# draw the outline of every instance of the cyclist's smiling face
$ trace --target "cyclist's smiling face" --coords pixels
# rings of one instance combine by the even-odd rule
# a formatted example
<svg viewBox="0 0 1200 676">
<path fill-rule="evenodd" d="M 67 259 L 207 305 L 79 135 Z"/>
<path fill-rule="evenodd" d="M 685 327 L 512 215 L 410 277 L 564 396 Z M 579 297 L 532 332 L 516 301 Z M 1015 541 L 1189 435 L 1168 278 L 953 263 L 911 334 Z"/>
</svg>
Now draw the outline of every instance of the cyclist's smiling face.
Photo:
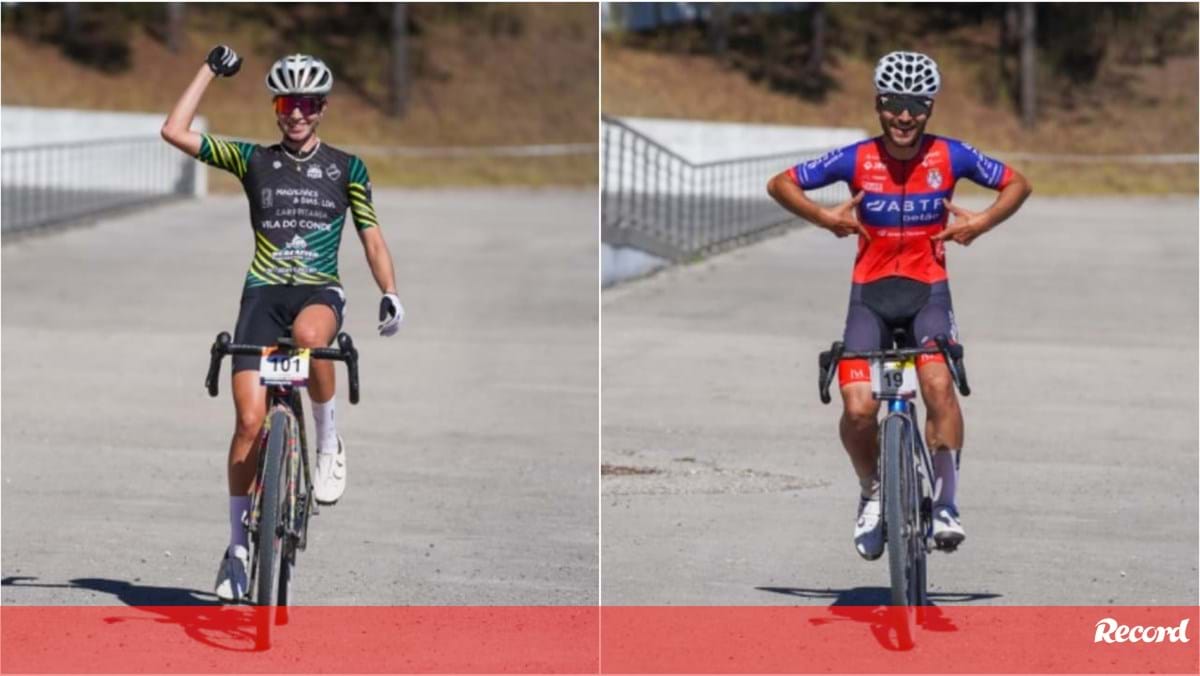
<svg viewBox="0 0 1200 676">
<path fill-rule="evenodd" d="M 277 124 L 287 140 L 296 144 L 303 144 L 314 135 L 326 109 L 327 101 L 321 100 L 318 111 L 306 116 L 298 106 L 294 107 L 289 113 L 283 113 L 277 112 Z"/>
<path fill-rule="evenodd" d="M 910 108 L 906 107 L 897 111 L 894 106 L 885 106 L 885 97 L 876 97 L 876 108 L 884 136 L 894 145 L 903 148 L 911 147 L 918 142 L 924 132 L 927 123 L 932 113 L 932 101 L 928 101 L 927 108 L 923 111 L 915 111 Z"/>
</svg>

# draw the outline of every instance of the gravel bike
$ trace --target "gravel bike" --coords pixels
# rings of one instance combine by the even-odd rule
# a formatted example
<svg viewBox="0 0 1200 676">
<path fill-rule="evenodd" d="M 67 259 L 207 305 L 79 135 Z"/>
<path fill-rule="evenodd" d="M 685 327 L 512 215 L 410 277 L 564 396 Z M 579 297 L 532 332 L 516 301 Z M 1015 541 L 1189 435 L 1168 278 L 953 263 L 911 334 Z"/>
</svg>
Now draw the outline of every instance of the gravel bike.
<svg viewBox="0 0 1200 676">
<path fill-rule="evenodd" d="M 932 460 L 920 434 L 915 399 L 917 391 L 916 360 L 921 355 L 942 354 L 956 387 L 964 397 L 970 394 L 963 362 L 963 346 L 951 343 L 944 335 L 937 335 L 932 346 L 846 353 L 843 343 L 837 342 L 819 356 L 819 395 L 824 404 L 830 403 L 829 387 L 837 371 L 838 362 L 843 359 L 865 359 L 869 364 L 873 397 L 886 403 L 886 414 L 880 426 L 879 437 L 882 510 L 891 581 L 891 604 L 898 609 L 896 625 L 901 645 L 911 647 L 914 625 L 924 620 L 922 606 L 928 605 L 926 555 L 938 547 L 933 538 L 933 481 Z M 892 332 L 894 344 L 901 347 L 907 343 L 903 329 Z"/>
<path fill-rule="evenodd" d="M 211 397 L 217 397 L 220 364 L 225 355 L 242 355 L 260 357 L 260 381 L 268 387 L 264 425 L 256 443 L 257 471 L 246 521 L 251 547 L 251 566 L 247 595 L 256 605 L 257 642 L 260 648 L 268 647 L 272 622 L 286 624 L 290 585 L 297 552 L 306 549 L 308 521 L 318 510 L 312 492 L 312 474 L 307 447 L 300 391 L 307 385 L 310 359 L 342 360 L 347 366 L 350 404 L 357 404 L 359 399 L 357 351 L 350 336 L 342 332 L 337 337 L 338 348 L 298 348 L 288 334 L 279 338 L 276 345 L 266 346 L 232 344 L 230 333 L 220 332 L 212 345 L 206 387 Z"/>
</svg>

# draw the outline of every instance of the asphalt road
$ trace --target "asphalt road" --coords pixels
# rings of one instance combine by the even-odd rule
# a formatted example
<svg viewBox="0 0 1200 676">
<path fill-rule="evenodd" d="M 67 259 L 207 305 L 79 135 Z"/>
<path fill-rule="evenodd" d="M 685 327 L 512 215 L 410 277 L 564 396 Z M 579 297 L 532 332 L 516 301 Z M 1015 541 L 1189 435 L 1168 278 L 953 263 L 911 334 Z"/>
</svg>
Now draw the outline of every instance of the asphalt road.
<svg viewBox="0 0 1200 676">
<path fill-rule="evenodd" d="M 315 516 L 297 571 L 297 601 L 307 604 L 533 604 L 595 604 L 597 597 L 597 196 L 594 190 L 376 191 L 376 207 L 397 266 L 399 290 L 409 315 L 398 336 L 385 340 L 374 331 L 379 297 L 351 228 L 345 236 L 340 266 L 349 297 L 346 326 L 361 352 L 362 402 L 353 408 L 340 388 L 337 417 L 348 446 L 348 489 L 341 503 Z M 252 243 L 244 197 L 238 194 L 164 206 L 45 236 L 8 241 L 2 250 L 2 603 L 7 604 L 175 604 L 212 601 L 213 579 L 228 536 L 225 460 L 233 419 L 226 363 L 220 400 L 209 399 L 202 386 L 209 344 L 219 330 L 232 330 Z"/>
<path fill-rule="evenodd" d="M 1017 216 L 965 249 L 954 245 L 949 252 L 952 292 L 974 394 L 963 401 L 967 428 L 959 495 L 968 540 L 956 554 L 936 554 L 930 564 L 932 599 L 937 604 L 1196 604 L 1198 599 L 1197 198 L 1048 199 L 1035 196 Z M 613 469 L 602 480 L 602 603 L 606 604 L 874 604 L 886 602 L 887 563 L 859 560 L 851 544 L 858 485 L 836 435 L 840 405 L 821 406 L 816 391 L 816 354 L 842 335 L 855 242 L 807 227 L 720 256 L 605 291 L 602 300 L 602 461 Z"/>
</svg>

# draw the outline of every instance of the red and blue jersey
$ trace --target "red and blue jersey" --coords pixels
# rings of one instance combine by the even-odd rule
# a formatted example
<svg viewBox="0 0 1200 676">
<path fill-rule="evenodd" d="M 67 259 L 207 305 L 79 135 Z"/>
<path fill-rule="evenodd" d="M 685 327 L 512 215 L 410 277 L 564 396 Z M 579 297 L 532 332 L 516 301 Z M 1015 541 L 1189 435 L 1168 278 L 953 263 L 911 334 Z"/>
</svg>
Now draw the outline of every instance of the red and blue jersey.
<svg viewBox="0 0 1200 676">
<path fill-rule="evenodd" d="M 858 219 L 871 235 L 870 243 L 860 236 L 853 276 L 853 283 L 864 284 L 889 276 L 900 276 L 931 284 L 947 279 L 944 243 L 930 240 L 931 236 L 947 227 L 948 212 L 942 200 L 951 200 L 957 180 L 965 178 L 985 187 L 1001 190 L 1012 180 L 1013 171 L 1006 165 L 985 155 L 962 141 L 926 134 L 916 155 L 908 160 L 893 159 L 887 152 L 881 137 L 872 138 L 830 152 L 820 158 L 793 166 L 788 174 L 803 189 L 814 189 L 845 180 L 853 194 L 865 192 L 857 208 Z"/>
</svg>

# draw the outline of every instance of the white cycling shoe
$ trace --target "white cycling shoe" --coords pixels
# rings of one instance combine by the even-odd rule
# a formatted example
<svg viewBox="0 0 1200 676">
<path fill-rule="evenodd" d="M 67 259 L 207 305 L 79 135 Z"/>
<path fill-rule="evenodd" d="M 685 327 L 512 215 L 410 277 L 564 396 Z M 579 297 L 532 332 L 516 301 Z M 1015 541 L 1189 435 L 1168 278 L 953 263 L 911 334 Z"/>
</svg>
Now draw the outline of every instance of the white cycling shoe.
<svg viewBox="0 0 1200 676">
<path fill-rule="evenodd" d="M 318 453 L 314 479 L 313 494 L 317 504 L 328 505 L 334 504 L 341 498 L 346 486 L 346 462 L 345 445 L 342 437 L 338 435 L 338 448 L 336 453 Z"/>
<path fill-rule="evenodd" d="M 960 522 L 958 513 L 955 507 L 948 505 L 935 505 L 933 517 L 933 538 L 939 549 L 951 551 L 957 548 L 965 538 L 965 532 Z"/>
<path fill-rule="evenodd" d="M 223 601 L 236 603 L 245 600 L 248 590 L 248 583 L 249 553 L 246 547 L 239 545 L 233 545 L 227 549 L 221 562 L 215 584 L 215 594 Z"/>
<path fill-rule="evenodd" d="M 867 560 L 876 560 L 882 555 L 884 547 L 884 533 L 880 495 L 878 491 L 870 498 L 860 498 L 854 534 L 855 547 L 860 556 Z"/>
</svg>

